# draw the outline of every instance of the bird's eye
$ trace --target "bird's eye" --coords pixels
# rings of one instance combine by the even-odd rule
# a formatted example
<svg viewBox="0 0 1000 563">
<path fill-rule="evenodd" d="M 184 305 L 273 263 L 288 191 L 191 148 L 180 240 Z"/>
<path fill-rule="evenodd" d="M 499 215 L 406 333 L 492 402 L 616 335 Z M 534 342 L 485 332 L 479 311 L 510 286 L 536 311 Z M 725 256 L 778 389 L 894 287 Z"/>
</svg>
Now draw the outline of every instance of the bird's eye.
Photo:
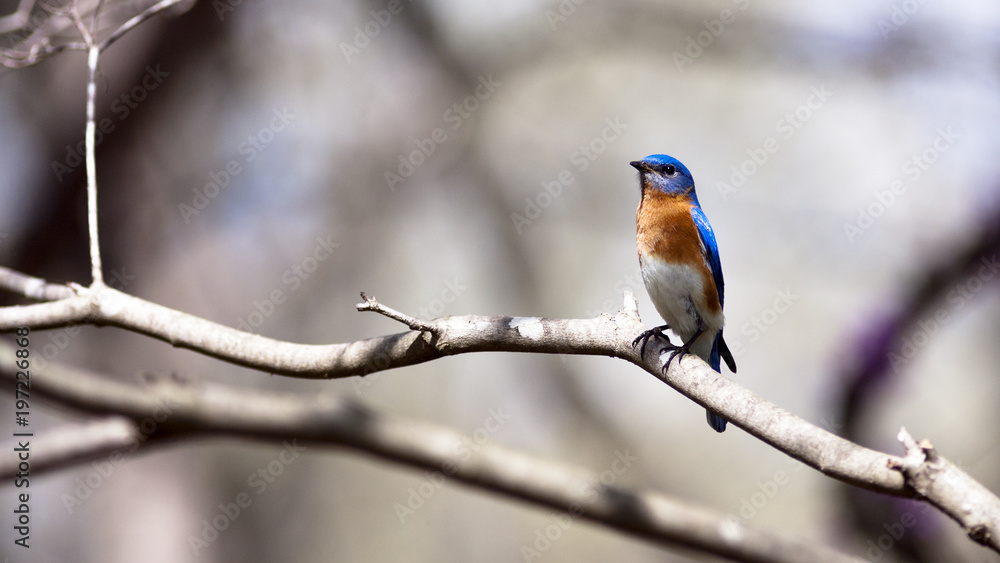
<svg viewBox="0 0 1000 563">
<path fill-rule="evenodd" d="M 675 174 L 676 172 L 676 168 L 672 165 L 666 165 L 663 170 L 665 174 L 671 176 Z"/>
</svg>

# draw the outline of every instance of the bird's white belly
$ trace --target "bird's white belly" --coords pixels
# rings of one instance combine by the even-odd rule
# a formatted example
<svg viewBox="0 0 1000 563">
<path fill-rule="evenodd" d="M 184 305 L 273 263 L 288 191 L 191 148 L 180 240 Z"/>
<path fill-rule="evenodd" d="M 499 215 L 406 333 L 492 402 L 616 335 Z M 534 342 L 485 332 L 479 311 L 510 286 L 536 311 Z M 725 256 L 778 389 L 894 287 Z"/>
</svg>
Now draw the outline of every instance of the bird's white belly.
<svg viewBox="0 0 1000 563">
<path fill-rule="evenodd" d="M 671 264 L 645 255 L 641 260 L 641 271 L 647 291 L 657 311 L 675 334 L 685 342 L 691 338 L 698 329 L 700 315 L 704 331 L 703 335 L 692 348 L 693 352 L 705 359 L 710 354 L 715 335 L 723 326 L 723 315 L 709 313 L 704 298 L 704 287 L 702 278 L 698 271 L 686 265 Z"/>
</svg>

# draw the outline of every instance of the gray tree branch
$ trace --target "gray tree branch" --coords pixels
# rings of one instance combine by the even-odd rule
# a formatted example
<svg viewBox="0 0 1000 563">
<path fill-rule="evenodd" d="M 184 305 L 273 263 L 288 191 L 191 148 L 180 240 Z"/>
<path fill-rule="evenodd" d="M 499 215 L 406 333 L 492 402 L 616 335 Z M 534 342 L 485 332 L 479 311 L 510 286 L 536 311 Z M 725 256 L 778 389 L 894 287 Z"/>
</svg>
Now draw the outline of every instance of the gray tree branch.
<svg viewBox="0 0 1000 563">
<path fill-rule="evenodd" d="M 33 439 L 31 458 L 31 474 L 185 438 L 229 436 L 282 443 L 343 447 L 416 468 L 441 472 L 447 479 L 565 513 L 567 517 L 593 521 L 654 542 L 678 545 L 742 561 L 833 562 L 857 561 L 824 547 L 790 540 L 748 526 L 728 516 L 652 492 L 601 485 L 597 473 L 533 457 L 488 443 L 470 454 L 458 447 L 466 437 L 449 429 L 379 413 L 354 400 L 330 394 L 308 397 L 246 391 L 211 384 L 193 385 L 170 380 L 158 381 L 144 388 L 112 381 L 108 378 L 53 364 L 32 377 L 32 392 L 71 408 L 102 415 L 116 413 L 89 425 L 58 428 Z M 0 345 L 0 377 L 13 382 L 15 370 L 14 348 L 5 342 Z M 0 478 L 11 478 L 19 469 L 13 445 L 0 456 Z M 596 500 L 586 492 L 597 489 Z"/>
<path fill-rule="evenodd" d="M 138 424 L 129 418 L 115 413 L 84 422 L 68 424 L 47 430 L 31 438 L 30 472 L 34 475 L 84 463 L 115 454 L 122 455 L 126 452 L 134 451 L 143 437 Z M 20 461 L 13 453 L 23 438 L 15 438 L 8 453 L 0 460 L 0 474 L 12 477 L 20 470 L 18 466 Z M 3 378 L 9 373 L 1 368 Z"/>
<path fill-rule="evenodd" d="M 661 341 L 651 340 L 644 358 L 632 347 L 632 340 L 644 330 L 633 295 L 625 294 L 624 309 L 614 316 L 605 315 L 592 319 L 550 319 L 527 317 L 458 316 L 435 319 L 421 325 L 424 329 L 347 343 L 318 346 L 289 343 L 242 332 L 96 284 L 89 288 L 77 287 L 72 297 L 55 301 L 0 309 L 0 331 L 9 331 L 21 326 L 45 328 L 78 324 L 110 325 L 137 332 L 236 364 L 276 374 L 310 378 L 342 378 L 419 363 L 458 353 L 493 351 L 602 355 L 621 358 L 637 365 L 701 405 L 712 409 L 739 427 L 777 449 L 835 479 L 878 492 L 905 497 L 922 496 L 958 522 L 973 539 L 1000 552 L 1000 499 L 981 486 L 969 488 L 971 477 L 918 490 L 900 458 L 859 446 L 797 417 L 717 373 L 695 356 L 687 355 L 663 373 L 663 357 L 669 352 Z M 23 287 L 22 274 L 0 267 L 0 287 Z M 974 499 L 983 510 L 958 510 L 953 499 Z M 383 313 L 389 311 L 371 298 L 358 308 Z M 404 314 L 393 311 L 391 316 L 410 322 Z M 128 415 L 128 410 L 107 410 Z"/>
</svg>

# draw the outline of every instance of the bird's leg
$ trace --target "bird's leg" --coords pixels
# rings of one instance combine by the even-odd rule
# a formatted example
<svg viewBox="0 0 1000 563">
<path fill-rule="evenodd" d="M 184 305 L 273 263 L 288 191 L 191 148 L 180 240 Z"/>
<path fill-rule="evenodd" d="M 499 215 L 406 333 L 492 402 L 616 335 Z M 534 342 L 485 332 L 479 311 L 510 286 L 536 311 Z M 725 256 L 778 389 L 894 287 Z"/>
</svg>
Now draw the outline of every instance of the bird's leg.
<svg viewBox="0 0 1000 563">
<path fill-rule="evenodd" d="M 664 374 L 668 371 L 670 364 L 678 355 L 682 357 L 686 354 L 690 354 L 690 349 L 694 342 L 704 333 L 704 326 L 700 318 L 698 320 L 698 328 L 694 334 L 689 340 L 678 347 L 674 347 L 668 360 L 662 370 Z"/>
<path fill-rule="evenodd" d="M 632 341 L 632 347 L 635 348 L 641 341 L 640 357 L 644 357 L 645 353 L 645 348 L 649 339 L 655 335 L 665 340 L 667 345 L 672 349 L 676 347 L 671 343 L 669 339 L 662 331 L 671 328 L 666 324 L 645 331 Z"/>
</svg>

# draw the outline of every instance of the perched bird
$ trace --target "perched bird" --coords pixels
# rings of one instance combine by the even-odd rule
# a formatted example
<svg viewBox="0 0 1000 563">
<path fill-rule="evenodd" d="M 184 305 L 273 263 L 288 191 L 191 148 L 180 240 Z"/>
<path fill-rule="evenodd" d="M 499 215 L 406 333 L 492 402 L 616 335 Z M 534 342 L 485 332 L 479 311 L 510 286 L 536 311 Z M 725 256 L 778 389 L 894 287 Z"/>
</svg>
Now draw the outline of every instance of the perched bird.
<svg viewBox="0 0 1000 563">
<path fill-rule="evenodd" d="M 665 155 L 655 154 L 629 164 L 639 171 L 641 197 L 637 212 L 637 228 L 636 241 L 642 276 L 648 293 L 657 311 L 667 323 L 644 332 L 634 340 L 633 347 L 642 344 L 640 353 L 644 353 L 649 338 L 656 336 L 671 342 L 662 331 L 669 328 L 682 339 L 682 345 L 675 347 L 663 370 L 667 370 L 674 357 L 691 352 L 700 357 L 720 374 L 720 355 L 732 372 L 736 372 L 735 361 L 722 336 L 723 324 L 724 281 L 716 240 L 713 230 L 697 199 L 693 177 L 687 168 L 675 158 Z M 710 426 L 718 432 L 725 431 L 727 421 L 709 410 L 707 416 Z"/>
</svg>

